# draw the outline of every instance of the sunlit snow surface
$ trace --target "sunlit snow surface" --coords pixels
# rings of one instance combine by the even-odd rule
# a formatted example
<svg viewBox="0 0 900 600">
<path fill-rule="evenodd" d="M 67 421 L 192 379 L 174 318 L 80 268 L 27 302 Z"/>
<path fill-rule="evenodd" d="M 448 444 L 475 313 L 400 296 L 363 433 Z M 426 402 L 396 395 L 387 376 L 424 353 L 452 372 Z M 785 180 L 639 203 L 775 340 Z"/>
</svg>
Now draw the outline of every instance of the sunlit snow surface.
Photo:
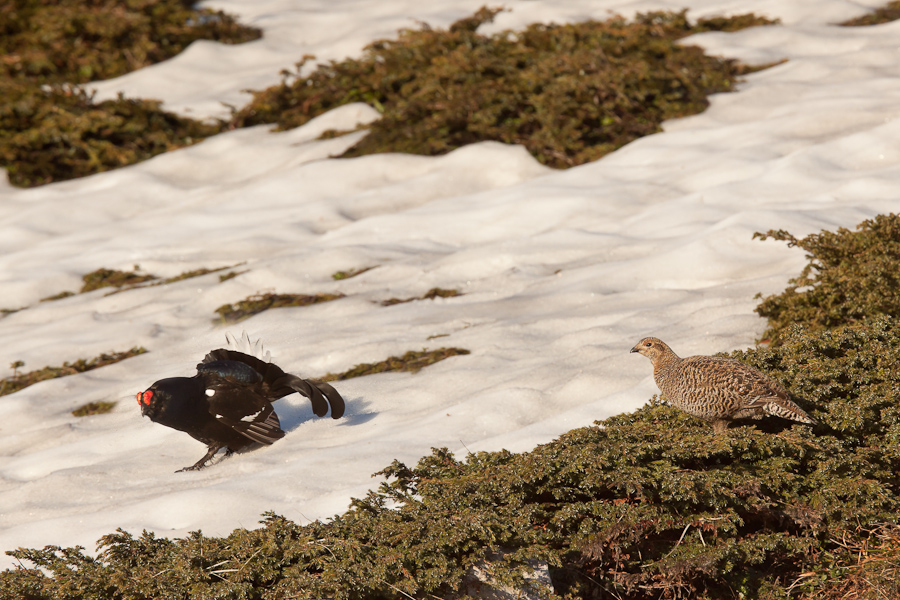
<svg viewBox="0 0 900 600">
<path fill-rule="evenodd" d="M 655 390 L 648 361 L 627 352 L 640 336 L 658 335 L 683 355 L 747 348 L 764 329 L 753 295 L 779 292 L 804 263 L 803 252 L 779 242 L 752 241 L 753 232 L 784 228 L 798 235 L 844 226 L 900 208 L 900 21 L 862 29 L 828 25 L 865 12 L 860 2 L 809 0 L 650 2 L 512 0 L 488 32 L 541 20 L 558 22 L 688 5 L 691 18 L 751 11 L 782 19 L 781 26 L 689 38 L 713 53 L 757 63 L 788 59 L 787 63 L 747 77 L 737 93 L 715 96 L 707 113 L 665 125 L 666 132 L 639 140 L 593 164 L 559 172 L 540 166 L 523 148 L 483 142 L 437 158 L 385 154 L 348 160 L 327 159 L 353 144 L 364 132 L 324 141 L 315 139 L 326 129 L 345 130 L 378 117 L 364 105 L 346 106 L 293 131 L 269 134 L 267 126 L 235 131 L 126 169 L 30 190 L 0 186 L 0 308 L 28 308 L 0 319 L 0 376 L 17 359 L 29 370 L 143 344 L 151 352 L 89 373 L 47 381 L 0 399 L 0 547 L 93 544 L 116 527 L 178 537 L 198 528 L 211 535 L 256 525 L 260 513 L 270 509 L 300 522 L 331 517 L 378 482 L 369 476 L 396 458 L 410 463 L 444 445 L 458 453 L 505 448 L 522 452 L 578 426 L 643 405 Z M 191 375 L 206 351 L 224 345 L 225 328 L 213 324 L 215 307 L 267 291 L 282 293 L 342 292 L 346 298 L 309 307 L 271 310 L 231 328 L 263 339 L 277 365 L 304 376 L 316 376 L 418 349 L 451 346 L 472 350 L 419 372 L 375 375 L 334 384 L 349 402 L 344 419 L 315 419 L 305 399 L 294 396 L 275 404 L 288 436 L 270 447 L 243 453 L 200 472 L 172 473 L 198 459 L 206 448 L 186 435 L 142 419 L 133 395 L 162 377 Z M 265 30 L 264 39 L 235 47 L 199 42 L 169 62 L 99 85 L 102 94 L 160 97 L 177 111 L 202 117 L 247 100 L 240 89 L 265 87 L 307 52 L 325 60 L 358 53 L 366 43 L 422 21 L 441 27 L 476 10 L 483 0 L 234 1 L 211 3 Z M 42 304 L 38 299 L 81 285 L 80 276 L 100 267 L 143 270 L 163 276 L 241 263 L 244 274 L 220 284 L 218 274 L 106 296 L 107 289 Z M 419 296 L 433 287 L 459 289 L 464 296 L 383 307 L 380 300 Z M 69 412 L 88 401 L 120 401 L 112 414 L 76 419 Z M 333 281 L 335 271 L 376 266 L 351 280 Z"/>
</svg>

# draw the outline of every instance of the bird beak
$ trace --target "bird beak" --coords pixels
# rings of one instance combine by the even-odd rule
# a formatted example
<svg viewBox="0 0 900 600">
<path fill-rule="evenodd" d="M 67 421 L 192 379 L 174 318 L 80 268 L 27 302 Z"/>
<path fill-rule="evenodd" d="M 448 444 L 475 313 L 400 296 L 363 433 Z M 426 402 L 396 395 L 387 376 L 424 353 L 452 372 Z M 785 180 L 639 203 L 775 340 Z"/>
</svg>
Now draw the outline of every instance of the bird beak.
<svg viewBox="0 0 900 600">
<path fill-rule="evenodd" d="M 630 351 L 630 353 L 634 353 L 639 352 L 639 351 L 638 347 L 633 347 Z"/>
</svg>

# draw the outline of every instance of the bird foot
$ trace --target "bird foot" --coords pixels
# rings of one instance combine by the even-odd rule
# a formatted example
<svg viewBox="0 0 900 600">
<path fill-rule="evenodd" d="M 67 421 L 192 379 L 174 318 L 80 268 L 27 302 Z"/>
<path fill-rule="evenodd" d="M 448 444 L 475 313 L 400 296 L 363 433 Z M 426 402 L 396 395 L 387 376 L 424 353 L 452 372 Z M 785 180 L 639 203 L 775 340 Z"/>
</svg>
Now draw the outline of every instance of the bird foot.
<svg viewBox="0 0 900 600">
<path fill-rule="evenodd" d="M 194 465 L 182 468 L 175 471 L 175 473 L 190 471 L 195 471 L 203 469 L 203 468 L 208 465 L 204 464 L 208 461 L 203 461 L 200 463 L 194 464 Z"/>
<path fill-rule="evenodd" d="M 196 463 L 192 465 L 175 471 L 175 473 L 190 471 L 198 471 L 208 466 L 215 455 L 222 447 L 217 447 L 214 449 L 211 448 L 209 452 Z M 217 463 L 231 456 L 235 452 L 231 449 L 226 447 L 226 451 L 220 460 L 215 462 Z"/>
</svg>

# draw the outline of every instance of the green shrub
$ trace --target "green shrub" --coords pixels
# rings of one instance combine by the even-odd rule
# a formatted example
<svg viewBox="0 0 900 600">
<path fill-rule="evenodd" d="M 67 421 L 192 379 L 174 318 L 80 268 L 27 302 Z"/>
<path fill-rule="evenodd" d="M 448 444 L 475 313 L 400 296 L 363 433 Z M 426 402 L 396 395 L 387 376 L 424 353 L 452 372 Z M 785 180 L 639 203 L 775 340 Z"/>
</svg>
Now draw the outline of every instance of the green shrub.
<svg viewBox="0 0 900 600">
<path fill-rule="evenodd" d="M 180 0 L 0 0 L 0 117 L 0 167 L 6 168 L 13 185 L 31 186 L 83 176 L 145 160 L 160 153 L 191 144 L 221 131 L 222 123 L 206 124 L 165 112 L 157 101 L 119 98 L 98 103 L 75 84 L 114 77 L 172 57 L 196 39 L 212 39 L 233 44 L 258 38 L 260 31 L 235 24 L 233 18 L 220 12 L 190 9 Z"/>
<path fill-rule="evenodd" d="M 133 100 L 122 98 L 95 103 L 90 95 L 80 89 L 56 85 L 44 89 L 16 83 L 4 86 L 0 81 L 0 94 L 6 93 L 5 100 L 0 106 L 0 166 L 6 167 L 11 184 L 26 187 L 80 177 L 142 161 L 162 153 L 194 143 L 221 131 L 221 124 L 209 124 L 180 117 L 162 110 L 157 100 Z"/>
<path fill-rule="evenodd" d="M 281 129 L 296 127 L 337 106 L 356 101 L 367 102 L 383 114 L 370 128 L 370 133 L 343 155 L 355 156 L 377 152 L 403 152 L 428 155 L 443 154 L 463 145 L 485 140 L 524 145 L 541 163 L 561 169 L 591 161 L 641 136 L 657 132 L 663 120 L 698 113 L 706 108 L 708 94 L 730 91 L 742 69 L 732 61 L 706 56 L 699 47 L 678 45 L 677 40 L 692 33 L 714 29 L 729 30 L 774 22 L 753 15 L 705 20 L 692 27 L 683 12 L 648 12 L 630 23 L 619 17 L 603 22 L 591 21 L 568 25 L 533 25 L 521 31 L 484 36 L 475 32 L 479 25 L 491 21 L 500 10 L 484 8 L 444 29 L 402 30 L 397 41 L 381 40 L 369 45 L 362 58 L 324 64 L 305 77 L 299 71 L 311 57 L 299 62 L 296 77 L 285 74 L 283 83 L 255 93 L 253 101 L 234 115 L 232 127 L 276 122 Z"/>
<path fill-rule="evenodd" d="M 620 18 L 572 25 L 533 25 L 521 32 L 485 36 L 475 33 L 479 25 L 492 20 L 499 9 L 484 8 L 446 30 L 402 31 L 397 41 L 378 41 L 368 47 L 364 57 L 321 65 L 311 74 L 272 88 L 254 93 L 254 101 L 233 115 L 229 128 L 276 122 L 282 128 L 295 127 L 332 108 L 354 101 L 366 101 L 384 113 L 365 137 L 344 156 L 390 151 L 434 155 L 483 139 L 522 144 L 542 163 L 561 168 L 592 161 L 640 136 L 658 132 L 661 121 L 704 111 L 709 94 L 731 90 L 738 75 L 748 70 L 731 61 L 705 56 L 699 48 L 674 43 L 688 34 L 711 30 L 727 31 L 774 22 L 751 14 L 689 23 L 684 13 L 647 13 L 631 24 Z M 70 84 L 112 77 L 173 56 L 195 39 L 213 39 L 235 43 L 257 38 L 259 31 L 242 27 L 221 12 L 187 10 L 179 0 L 105 0 L 49 2 L 38 0 L 0 0 L 0 132 L 0 163 L 14 185 L 31 186 L 83 176 L 145 160 L 160 153 L 189 145 L 223 130 L 224 123 L 203 123 L 164 112 L 157 101 L 120 98 L 96 103 L 90 95 Z"/>
<path fill-rule="evenodd" d="M 777 344 L 780 336 L 792 323 L 802 324 L 809 329 L 831 328 L 857 322 L 865 317 L 885 314 L 900 318 L 900 216 L 892 213 L 864 221 L 857 226 L 856 231 L 840 228 L 835 232 L 825 231 L 798 239 L 784 230 L 756 233 L 754 237 L 786 241 L 790 247 L 799 247 L 806 250 L 808 262 L 798 277 L 791 279 L 786 291 L 765 298 L 755 310 L 769 321 L 769 327 L 763 337 Z"/>
<path fill-rule="evenodd" d="M 227 43 L 240 43 L 257 39 L 261 36 L 260 30 L 239 25 L 232 17 L 220 11 L 191 9 L 190 3 L 177 0 L 0 0 L 0 57 L 0 79 L 29 80 L 40 84 L 67 83 L 72 84 L 112 78 L 173 57 L 195 40 L 206 39 Z"/>
</svg>

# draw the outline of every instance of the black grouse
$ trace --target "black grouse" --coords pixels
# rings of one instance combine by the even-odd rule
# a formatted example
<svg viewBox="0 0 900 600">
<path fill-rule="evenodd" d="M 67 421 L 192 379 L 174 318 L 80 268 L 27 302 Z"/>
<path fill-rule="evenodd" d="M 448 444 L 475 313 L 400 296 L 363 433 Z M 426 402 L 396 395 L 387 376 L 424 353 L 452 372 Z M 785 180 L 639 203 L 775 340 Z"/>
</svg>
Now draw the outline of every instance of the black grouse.
<svg viewBox="0 0 900 600">
<path fill-rule="evenodd" d="M 143 416 L 149 417 L 152 421 L 187 433 L 208 446 L 208 451 L 197 463 L 175 472 L 202 469 L 221 448 L 226 448 L 228 455 L 255 442 L 270 445 L 285 435 L 271 403 L 296 391 L 310 399 L 314 414 L 321 417 L 327 414 L 330 406 L 332 418 L 338 419 L 344 414 L 345 404 L 342 396 L 328 383 L 311 381 L 286 373 L 278 366 L 238 351 L 217 349 L 208 353 L 197 367 L 197 374 L 193 377 L 177 377 L 158 380 L 149 389 L 136 395 Z"/>
</svg>

